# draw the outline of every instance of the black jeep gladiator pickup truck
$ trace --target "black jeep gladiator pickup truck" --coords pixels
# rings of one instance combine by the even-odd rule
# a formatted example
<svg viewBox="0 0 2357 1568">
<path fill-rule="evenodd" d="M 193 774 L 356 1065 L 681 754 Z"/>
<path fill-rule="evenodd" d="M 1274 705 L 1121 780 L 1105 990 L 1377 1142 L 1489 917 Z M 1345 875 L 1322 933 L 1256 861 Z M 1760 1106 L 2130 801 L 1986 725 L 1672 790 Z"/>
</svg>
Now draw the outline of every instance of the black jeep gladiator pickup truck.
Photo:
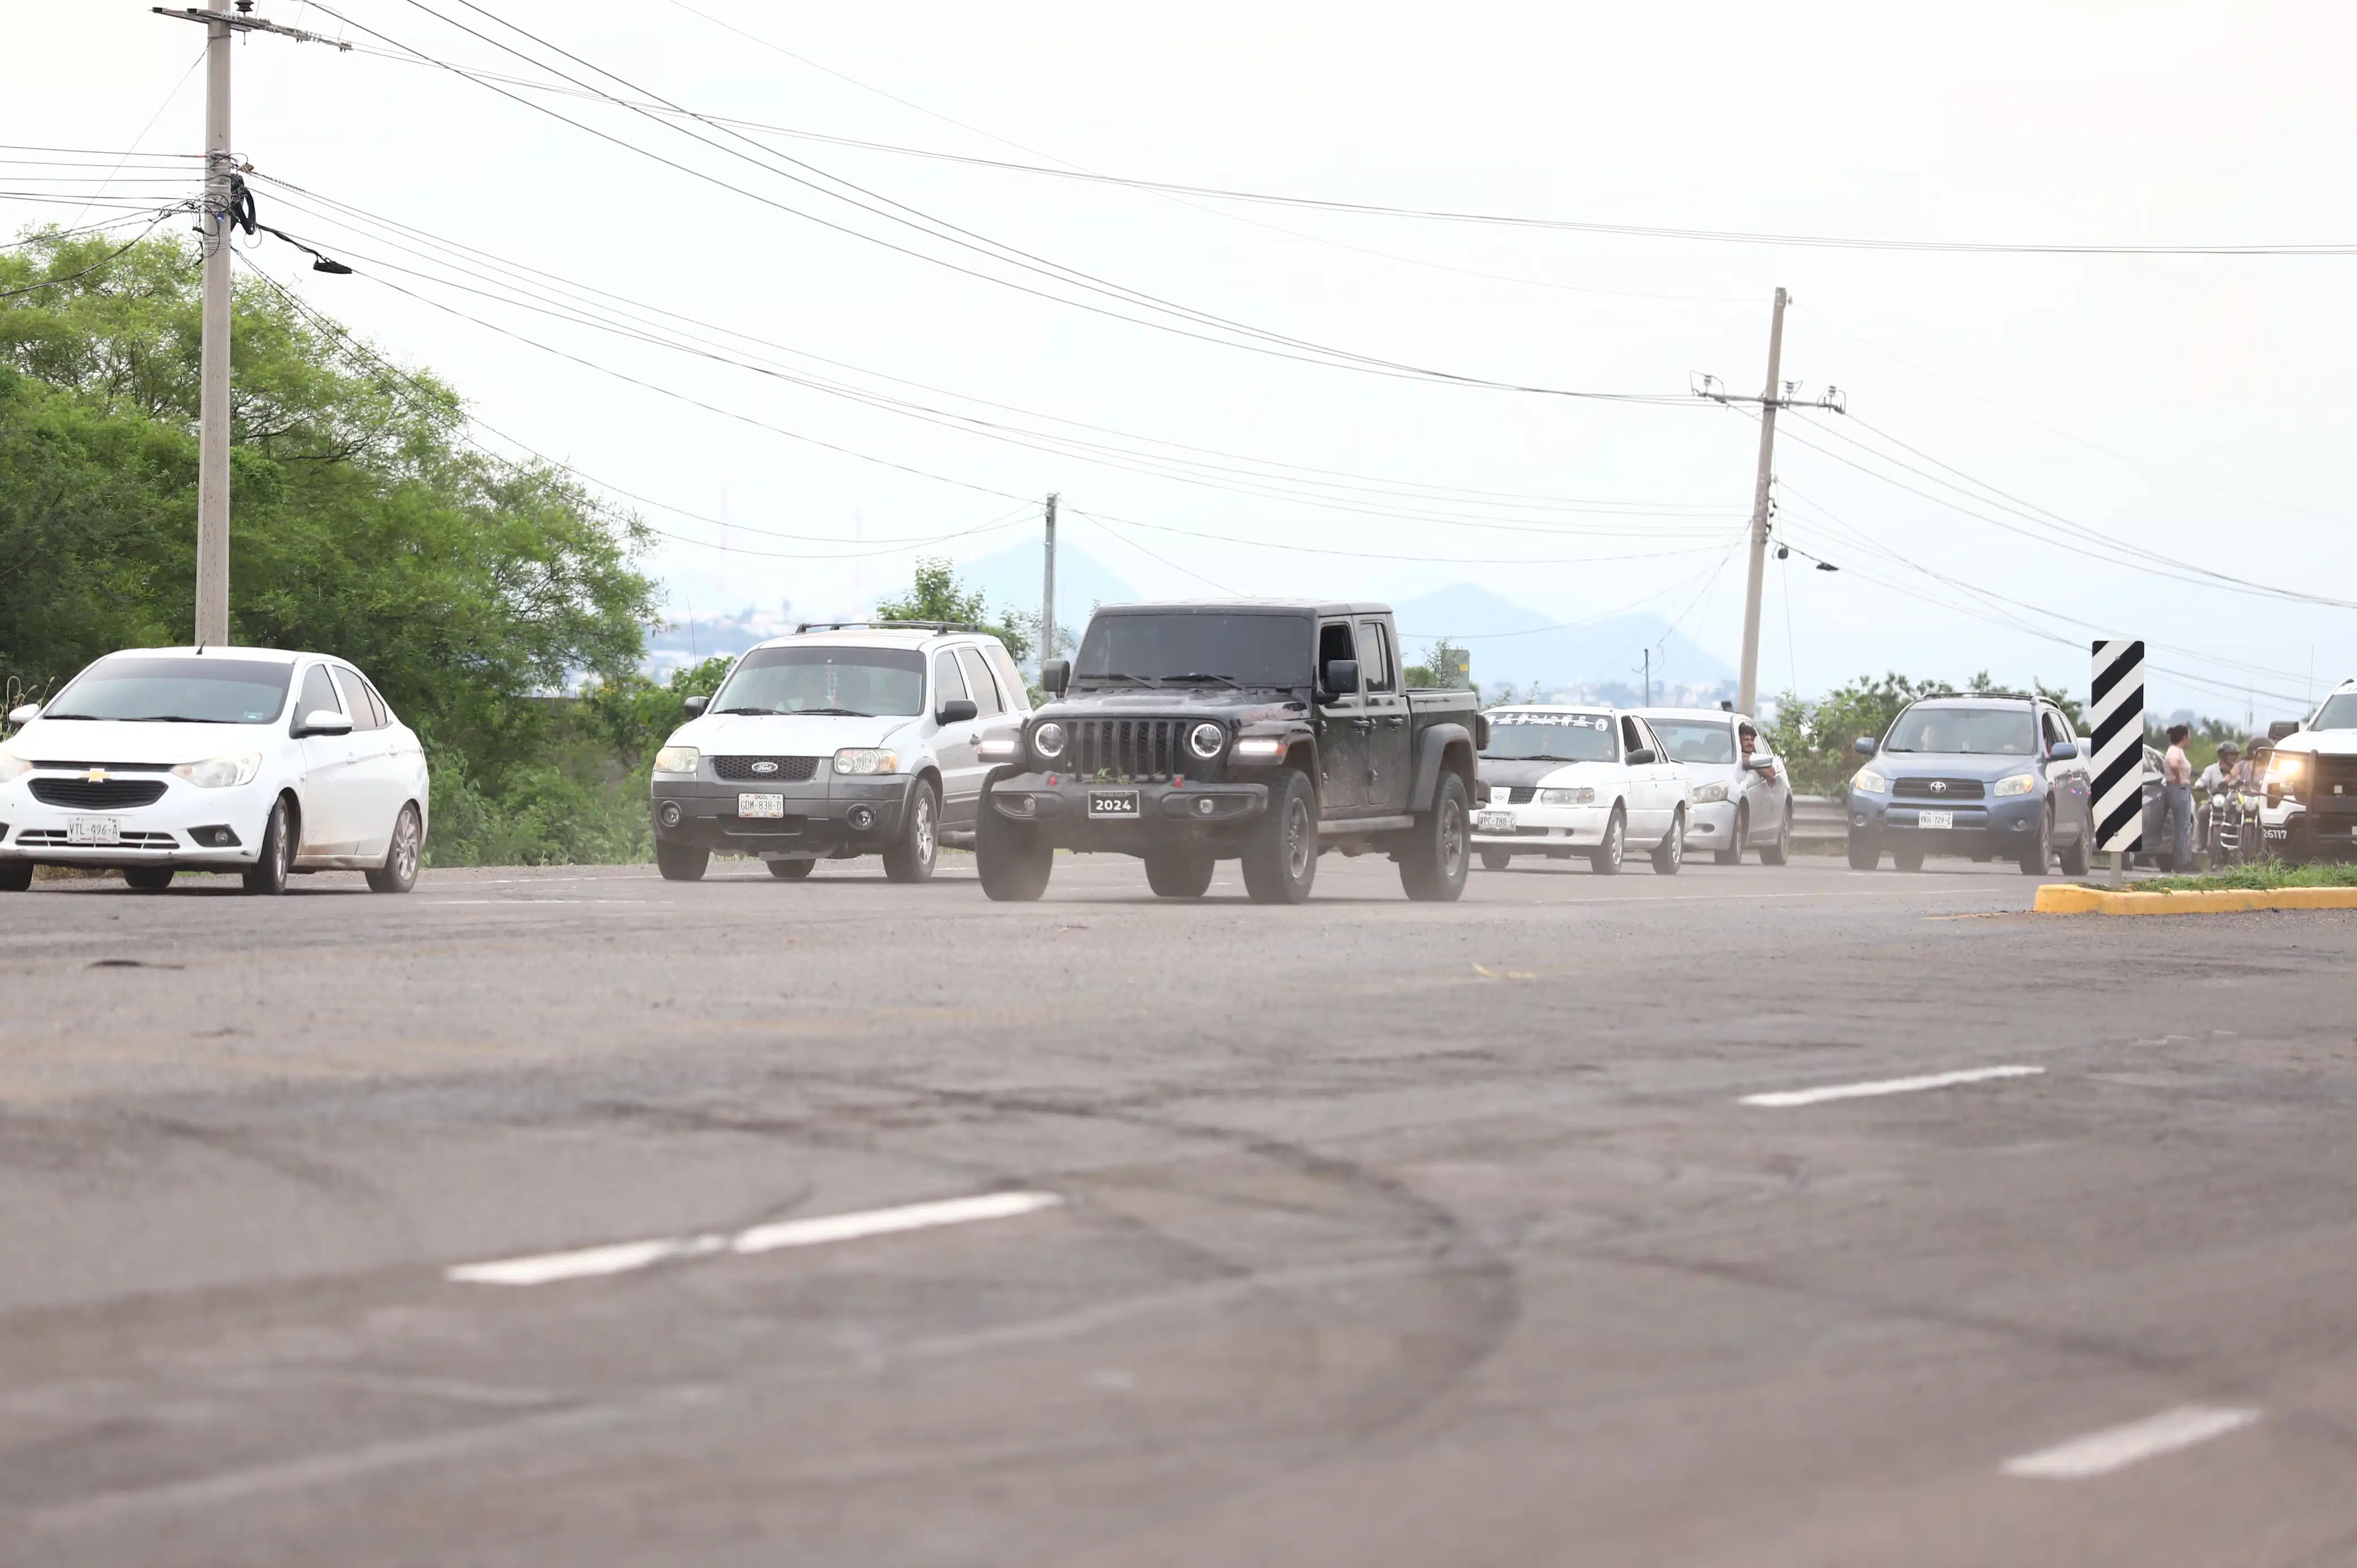
<svg viewBox="0 0 2357 1568">
<path fill-rule="evenodd" d="M 1386 853 L 1398 865 L 1409 898 L 1453 901 L 1464 888 L 1469 851 L 1469 815 L 1483 724 L 1473 692 L 1405 689 L 1392 612 L 1376 603 L 1253 602 L 1102 607 L 1092 618 L 1072 661 L 1047 660 L 1040 673 L 1052 700 L 1012 728 L 985 737 L 980 759 L 989 766 L 974 842 L 981 884 L 993 900 L 1036 900 L 1048 886 L 1056 848 L 1138 855 L 1156 894 L 1198 898 L 1208 889 L 1216 860 L 1236 858 L 1254 902 L 1298 904 L 1309 896 L 1321 852 Z"/>
</svg>

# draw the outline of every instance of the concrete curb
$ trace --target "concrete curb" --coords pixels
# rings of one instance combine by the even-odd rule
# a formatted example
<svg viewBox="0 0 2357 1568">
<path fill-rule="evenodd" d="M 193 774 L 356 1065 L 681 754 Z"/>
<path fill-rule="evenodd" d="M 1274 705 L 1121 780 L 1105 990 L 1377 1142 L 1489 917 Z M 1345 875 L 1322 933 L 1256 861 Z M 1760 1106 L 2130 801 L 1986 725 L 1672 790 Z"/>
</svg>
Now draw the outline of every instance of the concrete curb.
<svg viewBox="0 0 2357 1568">
<path fill-rule="evenodd" d="M 2270 890 L 2225 890 L 2171 892 L 2114 891 L 2078 885 L 2050 884 L 2039 887 L 2034 907 L 2037 912 L 2061 914 L 2155 915 L 2236 912 L 2265 910 L 2357 909 L 2357 887 L 2298 887 Z"/>
</svg>

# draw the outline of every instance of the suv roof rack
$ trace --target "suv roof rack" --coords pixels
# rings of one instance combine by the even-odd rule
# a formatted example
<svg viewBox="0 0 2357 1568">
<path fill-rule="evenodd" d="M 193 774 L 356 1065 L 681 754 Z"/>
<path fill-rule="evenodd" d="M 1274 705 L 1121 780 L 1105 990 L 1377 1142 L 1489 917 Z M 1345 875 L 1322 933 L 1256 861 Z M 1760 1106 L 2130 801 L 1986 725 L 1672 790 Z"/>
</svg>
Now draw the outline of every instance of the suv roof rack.
<svg viewBox="0 0 2357 1568">
<path fill-rule="evenodd" d="M 923 620 L 853 619 L 829 622 L 804 622 L 797 625 L 796 633 L 856 629 L 920 629 L 940 632 L 959 632 L 980 633 L 984 628 L 976 624 Z"/>
<path fill-rule="evenodd" d="M 1988 698 L 2037 702 L 2045 700 L 2034 693 L 1997 690 L 1978 691 L 1941 691 L 1923 693 L 1918 700 L 1932 700 Z"/>
</svg>

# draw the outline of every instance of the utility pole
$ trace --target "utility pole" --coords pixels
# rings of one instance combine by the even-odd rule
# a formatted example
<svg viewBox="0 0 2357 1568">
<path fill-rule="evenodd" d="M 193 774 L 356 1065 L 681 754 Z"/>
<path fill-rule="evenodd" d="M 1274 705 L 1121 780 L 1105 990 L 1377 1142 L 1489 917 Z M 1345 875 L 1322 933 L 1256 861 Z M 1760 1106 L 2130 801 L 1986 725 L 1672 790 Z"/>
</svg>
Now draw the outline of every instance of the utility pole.
<svg viewBox="0 0 2357 1568">
<path fill-rule="evenodd" d="M 1650 667 L 1651 649 L 1649 645 L 1643 651 L 1643 697 L 1641 706 L 1652 707 L 1652 694 Z"/>
<path fill-rule="evenodd" d="M 1043 596 L 1040 618 L 1040 638 L 1039 658 L 1042 662 L 1054 656 L 1056 617 L 1056 528 L 1059 494 L 1052 492 L 1047 496 L 1045 505 Z"/>
<path fill-rule="evenodd" d="M 1737 710 L 1749 716 L 1757 717 L 1759 644 L 1766 553 L 1770 530 L 1774 435 L 1777 411 L 1784 406 L 1807 406 L 1846 412 L 1840 389 L 1829 387 L 1823 397 L 1804 403 L 1797 397 L 1798 386 L 1781 380 L 1781 338 L 1788 292 L 1780 285 L 1773 299 L 1766 381 L 1762 394 L 1755 400 L 1727 394 L 1716 377 L 1704 377 L 1695 393 L 1726 403 L 1757 402 L 1760 408 L 1760 439 L 1750 526 L 1746 601 Z"/>
<path fill-rule="evenodd" d="M 300 29 L 281 27 L 251 16 L 254 0 L 237 0 L 237 15 L 230 14 L 230 0 L 208 0 L 208 9 L 150 7 L 157 15 L 202 23 L 207 28 L 206 188 L 199 232 L 203 259 L 200 366 L 199 511 L 196 558 L 194 640 L 200 648 L 229 642 L 229 567 L 231 329 L 231 239 L 238 173 L 231 147 L 231 38 L 237 32 L 263 31 L 348 49 L 351 47 Z"/>
</svg>

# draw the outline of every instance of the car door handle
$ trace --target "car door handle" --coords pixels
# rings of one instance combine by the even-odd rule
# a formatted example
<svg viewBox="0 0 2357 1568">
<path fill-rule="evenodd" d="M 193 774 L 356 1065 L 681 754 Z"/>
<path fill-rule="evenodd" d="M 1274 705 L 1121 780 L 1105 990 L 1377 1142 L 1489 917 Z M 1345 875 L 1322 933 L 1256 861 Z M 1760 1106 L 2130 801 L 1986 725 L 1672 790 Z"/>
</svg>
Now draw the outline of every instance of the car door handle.
<svg viewBox="0 0 2357 1568">
<path fill-rule="evenodd" d="M 1371 731 L 1374 726 L 1373 719 L 1361 717 L 1351 721 L 1355 729 L 1362 733 Z"/>
</svg>

